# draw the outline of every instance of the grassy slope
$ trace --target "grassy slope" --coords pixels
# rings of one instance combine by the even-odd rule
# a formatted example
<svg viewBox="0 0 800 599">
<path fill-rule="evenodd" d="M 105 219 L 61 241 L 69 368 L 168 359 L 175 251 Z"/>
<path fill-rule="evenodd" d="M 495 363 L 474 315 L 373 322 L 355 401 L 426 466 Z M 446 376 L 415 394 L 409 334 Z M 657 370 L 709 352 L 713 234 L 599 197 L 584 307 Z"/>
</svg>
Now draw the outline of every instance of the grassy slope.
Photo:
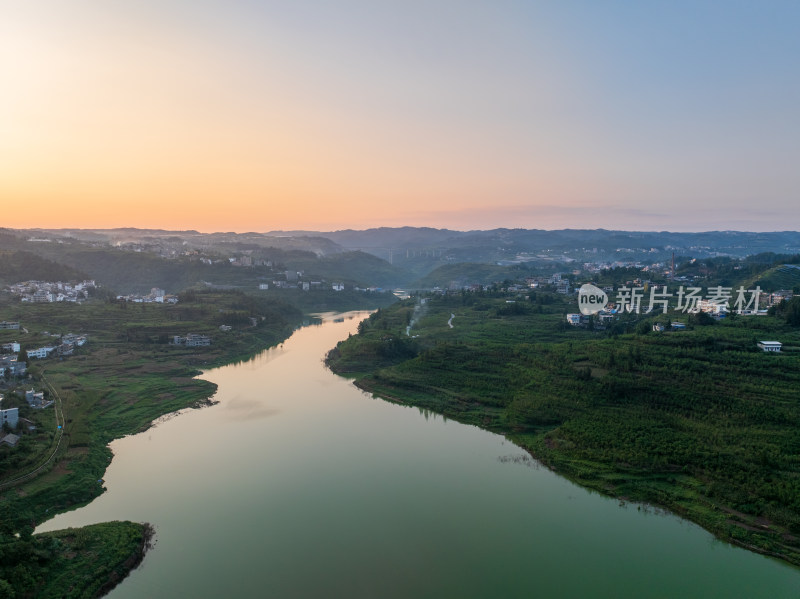
<svg viewBox="0 0 800 599">
<path fill-rule="evenodd" d="M 507 304 L 504 299 L 466 297 L 431 299 L 411 338 L 403 334 L 414 309 L 408 302 L 380 311 L 362 327 L 362 332 L 333 349 L 328 360 L 335 371 L 356 377 L 358 385 L 379 395 L 439 412 L 451 418 L 500 432 L 557 471 L 583 485 L 611 495 L 661 505 L 704 526 L 719 537 L 800 565 L 800 352 L 769 356 L 755 350 L 755 339 L 769 337 L 800 347 L 800 333 L 773 317 L 737 318 L 730 322 L 670 333 L 624 334 L 613 338 L 598 332 L 566 328 L 561 324 L 568 305 Z M 446 325 L 451 313 L 455 313 L 452 330 Z"/>
<path fill-rule="evenodd" d="M 800 267 L 796 264 L 792 265 L 779 265 L 772 268 L 761 274 L 753 280 L 752 285 L 760 285 L 762 289 L 787 289 L 791 290 L 800 286 Z"/>
</svg>

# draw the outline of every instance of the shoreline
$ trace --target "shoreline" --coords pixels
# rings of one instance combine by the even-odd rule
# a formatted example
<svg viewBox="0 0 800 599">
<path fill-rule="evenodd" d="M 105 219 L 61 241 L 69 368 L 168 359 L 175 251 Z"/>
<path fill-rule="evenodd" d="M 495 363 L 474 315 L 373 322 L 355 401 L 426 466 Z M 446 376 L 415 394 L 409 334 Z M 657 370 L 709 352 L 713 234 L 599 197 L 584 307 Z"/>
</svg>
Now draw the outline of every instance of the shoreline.
<svg viewBox="0 0 800 599">
<path fill-rule="evenodd" d="M 639 505 L 654 507 L 680 519 L 696 525 L 710 534 L 717 540 L 779 561 L 800 570 L 800 557 L 782 553 L 726 535 L 724 530 L 717 529 L 698 518 L 692 518 L 688 510 L 670 502 L 658 501 L 656 496 L 630 496 L 603 485 L 601 480 L 594 484 L 589 480 L 571 472 L 568 465 L 570 460 L 564 456 L 564 462 L 559 463 L 550 458 L 563 457 L 556 453 L 548 456 L 546 452 L 539 452 L 536 448 L 522 442 L 519 434 L 505 428 L 486 426 L 475 422 L 467 421 L 457 412 L 438 409 L 430 404 L 421 405 L 412 398 L 403 398 L 396 394 L 386 393 L 367 382 L 371 375 L 362 373 L 357 374 L 337 371 L 327 357 L 325 362 L 329 369 L 339 376 L 349 379 L 358 389 L 384 401 L 410 407 L 424 408 L 464 425 L 471 425 L 492 433 L 500 435 L 524 451 L 539 463 L 555 474 L 585 489 L 597 492 L 605 497 Z M 743 522 L 726 518 L 726 522 L 745 531 L 759 530 L 751 526 L 754 522 Z M 534 438 L 541 441 L 549 452 L 557 452 L 556 448 L 549 443 L 544 431 L 535 434 Z M 726 511 L 730 508 L 713 505 L 714 510 Z M 598 464 L 595 473 L 603 472 L 603 466 Z M 741 514 L 741 518 L 748 518 L 748 514 Z"/>
<path fill-rule="evenodd" d="M 259 355 L 272 349 L 279 347 L 297 331 L 309 325 L 318 324 L 325 320 L 369 315 L 370 310 L 361 309 L 332 313 L 319 313 L 305 314 L 296 326 L 285 329 L 284 334 L 278 338 L 271 334 L 262 344 L 252 343 L 246 351 L 228 351 L 209 360 L 202 360 L 204 354 L 198 353 L 184 357 L 184 362 L 187 376 L 199 383 L 193 395 L 182 405 L 171 411 L 158 414 L 138 428 L 114 437 L 103 447 L 103 451 L 109 453 L 110 459 L 104 463 L 102 478 L 113 460 L 113 454 L 110 444 L 118 439 L 143 433 L 190 410 L 195 410 L 213 406 L 219 403 L 215 398 L 218 388 L 217 384 L 205 378 L 207 373 L 218 368 L 244 363 L 257 359 Z M 126 557 L 115 574 L 113 580 L 106 582 L 96 596 L 101 597 L 108 593 L 142 564 L 148 550 L 152 547 L 155 540 L 155 528 L 147 522 L 140 523 L 130 522 L 129 526 L 141 527 L 143 532 L 142 541 L 134 552 Z M 56 528 L 34 533 L 34 538 L 43 538 L 68 534 L 73 530 L 78 531 L 88 530 L 96 526 L 113 526 L 116 522 L 96 522 L 75 528 Z M 96 497 L 84 502 L 66 506 L 61 509 L 48 512 L 46 518 L 37 523 L 37 529 L 59 515 L 89 505 Z M 107 490 L 104 485 L 101 494 Z"/>
<path fill-rule="evenodd" d="M 51 456 L 46 468 L 36 468 L 35 475 L 4 487 L 0 496 L 0 520 L 10 525 L 9 530 L 31 539 L 31 547 L 49 547 L 54 541 L 62 548 L 48 552 L 48 559 L 24 563 L 32 581 L 14 590 L 21 594 L 43 592 L 57 580 L 61 588 L 87 588 L 102 585 L 94 596 L 103 596 L 141 565 L 154 540 L 155 529 L 148 522 L 99 522 L 73 529 L 66 528 L 35 532 L 38 528 L 58 515 L 86 506 L 105 492 L 104 477 L 114 457 L 109 445 L 117 439 L 141 433 L 189 409 L 198 409 L 215 404 L 216 385 L 202 378 L 205 372 L 214 368 L 249 361 L 264 351 L 281 344 L 312 317 L 308 314 L 290 312 L 262 327 L 246 328 L 225 336 L 205 351 L 188 351 L 168 345 L 122 339 L 120 331 L 125 330 L 125 313 L 115 304 L 100 304 L 80 309 L 85 320 L 92 310 L 108 313 L 107 321 L 88 321 L 93 342 L 82 352 L 67 360 L 42 364 L 47 370 L 47 385 L 62 399 L 64 418 L 63 437 L 66 442 Z M 76 558 L 71 561 L 70 538 L 92 538 L 99 553 L 106 554 L 105 543 L 111 548 L 120 534 L 132 535 L 141 534 L 141 542 L 114 562 L 111 577 Z M 140 311 L 153 321 L 153 327 L 176 327 L 168 311 L 147 307 Z M 211 306 L 225 307 L 236 299 L 223 294 L 208 294 L 204 310 Z M 210 331 L 217 326 L 203 314 L 202 324 L 188 325 Z M 11 569 L 0 572 L 0 580 L 11 580 Z M 15 538 L 4 534 L 2 541 L 15 545 Z"/>
</svg>

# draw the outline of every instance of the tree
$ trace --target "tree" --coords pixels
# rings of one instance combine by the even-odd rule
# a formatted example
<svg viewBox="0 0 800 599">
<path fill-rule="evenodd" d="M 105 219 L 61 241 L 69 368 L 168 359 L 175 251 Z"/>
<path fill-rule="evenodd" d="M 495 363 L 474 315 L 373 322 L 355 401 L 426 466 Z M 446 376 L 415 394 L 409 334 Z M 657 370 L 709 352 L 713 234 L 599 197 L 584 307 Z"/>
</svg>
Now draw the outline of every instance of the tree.
<svg viewBox="0 0 800 599">
<path fill-rule="evenodd" d="M 691 315 L 689 321 L 698 326 L 704 326 L 711 325 L 715 324 L 714 318 L 707 313 L 702 311 Z"/>
<path fill-rule="evenodd" d="M 10 583 L 6 580 L 0 578 L 0 597 L 4 597 L 12 599 L 17 595 L 14 590 Z"/>
</svg>

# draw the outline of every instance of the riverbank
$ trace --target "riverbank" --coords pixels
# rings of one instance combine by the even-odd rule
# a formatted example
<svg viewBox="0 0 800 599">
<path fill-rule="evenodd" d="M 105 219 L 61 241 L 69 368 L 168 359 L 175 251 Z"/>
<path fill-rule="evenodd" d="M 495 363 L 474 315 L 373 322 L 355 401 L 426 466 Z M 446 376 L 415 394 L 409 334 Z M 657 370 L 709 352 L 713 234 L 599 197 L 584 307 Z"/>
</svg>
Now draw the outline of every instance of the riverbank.
<svg viewBox="0 0 800 599">
<path fill-rule="evenodd" d="M 78 306 L 0 306 L 13 319 L 24 322 L 29 332 L 22 341 L 29 346 L 45 338 L 45 331 L 69 330 L 84 333 L 90 341 L 72 356 L 62 360 L 30 361 L 28 386 L 43 385 L 41 374 L 46 368 L 47 394 L 58 394 L 61 430 L 40 430 L 22 436 L 18 448 L 0 448 L 0 472 L 5 472 L 4 480 L 13 479 L 38 465 L 51 451 L 47 438 L 57 434 L 60 444 L 53 460 L 32 479 L 22 484 L 4 487 L 0 495 L 0 553 L 11 557 L 0 562 L 0 584 L 7 583 L 19 597 L 41 592 L 55 569 L 47 565 L 64 556 L 59 551 L 45 552 L 52 544 L 50 538 L 31 534 L 35 527 L 56 514 L 86 504 L 105 491 L 103 477 L 112 455 L 108 445 L 112 440 L 147 429 L 158 418 L 183 409 L 210 404 L 217 385 L 195 377 L 204 369 L 240 362 L 288 338 L 296 328 L 315 320 L 291 305 L 268 298 L 252 298 L 238 292 L 215 291 L 189 294 L 177 306 L 133 305 L 122 303 L 95 303 Z M 190 333 L 209 336 L 211 344 L 202 348 L 168 343 L 175 336 Z M 81 560 L 66 564 L 76 576 L 102 582 L 104 572 L 84 571 Z M 129 565 L 128 571 L 139 563 L 132 553 L 120 562 Z M 23 399 L 16 398 L 23 416 L 32 410 Z M 14 400 L 15 388 L 3 394 Z M 103 535 L 93 541 L 102 545 Z"/>
<path fill-rule="evenodd" d="M 64 597 L 100 597 L 108 593 L 130 574 L 142 561 L 154 541 L 154 528 L 149 524 L 124 521 L 102 523 L 79 528 L 70 528 L 36 535 L 52 554 L 52 559 L 37 575 L 45 583 L 36 589 L 36 597 L 42 599 L 56 599 Z"/>
<path fill-rule="evenodd" d="M 748 597 L 752 599 L 795 599 L 800 572 L 779 563 L 713 541 L 708 534 L 671 516 L 655 516 L 588 492 L 524 458 L 526 454 L 501 437 L 415 408 L 373 399 L 322 365 L 324 352 L 355 332 L 363 313 L 352 320 L 329 316 L 321 326 L 304 327 L 281 345 L 263 352 L 250 362 L 207 371 L 201 376 L 218 385 L 215 406 L 160 421 L 153 430 L 113 442 L 114 460 L 105 474 L 108 492 L 84 508 L 58 516 L 39 530 L 54 530 L 113 520 L 151 521 L 157 526 L 158 542 L 141 567 L 110 595 L 118 599 L 188 596 L 196 599 L 281 597 L 381 597 L 456 596 L 467 599 L 528 596 L 532 588 L 549 597 L 595 597 L 599 599 L 654 599 L 658 597 Z"/>
<path fill-rule="evenodd" d="M 375 395 L 429 410 L 501 434 L 568 479 L 609 496 L 659 506 L 696 523 L 723 540 L 800 566 L 800 485 L 796 478 L 800 409 L 796 402 L 799 359 L 782 355 L 776 361 L 751 348 L 753 336 L 765 334 L 798 341 L 800 334 L 775 318 L 741 319 L 729 323 L 694 327 L 676 334 L 626 334 L 610 337 L 601 332 L 563 327 L 563 300 L 506 304 L 505 297 L 461 297 L 430 298 L 428 315 L 414 329 L 417 338 L 408 340 L 403 333 L 414 303 L 405 303 L 379 312 L 360 328 L 359 334 L 339 344 L 329 353 L 327 363 L 335 372 L 355 379 L 356 386 Z M 458 316 L 458 325 L 451 330 L 447 325 L 449 314 Z"/>
</svg>

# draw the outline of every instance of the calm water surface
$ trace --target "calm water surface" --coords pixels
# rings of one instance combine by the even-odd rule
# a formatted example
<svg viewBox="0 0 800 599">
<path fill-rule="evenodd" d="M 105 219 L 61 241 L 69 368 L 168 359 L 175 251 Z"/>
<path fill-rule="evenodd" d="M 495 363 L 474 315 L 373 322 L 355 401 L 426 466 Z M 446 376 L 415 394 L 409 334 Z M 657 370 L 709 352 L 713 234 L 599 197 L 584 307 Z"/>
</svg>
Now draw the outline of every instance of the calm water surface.
<svg viewBox="0 0 800 599">
<path fill-rule="evenodd" d="M 547 471 L 508 460 L 524 452 L 496 435 L 375 399 L 325 369 L 321 361 L 326 351 L 355 329 L 360 316 L 299 330 L 282 346 L 264 352 L 249 362 L 208 371 L 203 377 L 218 384 L 217 406 L 182 413 L 143 433 L 113 442 L 114 458 L 105 476 L 108 492 L 84 508 L 54 518 L 39 529 L 49 530 L 117 519 L 152 522 L 157 530 L 157 543 L 138 569 L 109 595 L 113 599 L 255 597 L 440 597 L 765 598 L 800 597 L 800 570 L 714 540 L 707 532 L 674 517 L 649 514 L 588 492 Z"/>
</svg>

